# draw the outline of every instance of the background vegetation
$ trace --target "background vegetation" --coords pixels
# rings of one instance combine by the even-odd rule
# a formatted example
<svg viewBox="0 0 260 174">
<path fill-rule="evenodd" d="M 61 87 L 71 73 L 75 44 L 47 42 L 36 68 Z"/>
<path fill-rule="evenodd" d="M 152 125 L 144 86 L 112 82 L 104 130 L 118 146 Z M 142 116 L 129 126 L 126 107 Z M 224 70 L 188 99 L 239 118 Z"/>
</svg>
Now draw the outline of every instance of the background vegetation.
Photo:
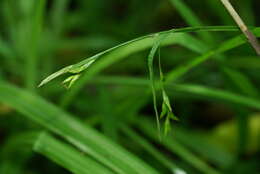
<svg viewBox="0 0 260 174">
<path fill-rule="evenodd" d="M 142 174 L 159 173 L 189 174 L 204 173 L 210 174 L 231 173 L 259 173 L 260 122 L 260 94 L 259 87 L 260 59 L 241 33 L 236 27 L 222 27 L 236 25 L 219 0 L 198 1 L 186 0 L 99 0 L 93 1 L 73 0 L 0 0 L 0 163 L 0 174 L 65 174 L 69 173 L 80 174 L 109 173 L 127 174 L 138 173 Z M 42 80 L 52 73 L 68 65 L 76 63 L 94 55 L 99 58 L 81 73 L 80 77 L 69 90 L 60 85 L 64 77 L 55 80 L 40 88 L 36 88 Z M 178 117 L 179 121 L 171 121 L 171 130 L 159 139 L 153 102 L 156 101 L 160 113 L 162 103 L 166 101 L 157 85 L 163 71 L 164 91 L 170 99 L 173 113 Z M 231 1 L 238 12 L 256 36 L 260 36 L 260 29 L 254 26 L 259 26 L 260 18 L 259 10 L 260 0 L 238 0 Z M 153 100 L 150 79 L 153 82 L 157 98 Z M 169 33 L 160 44 L 156 38 Z M 74 77 L 79 73 L 74 71 L 63 76 Z M 101 52 L 125 42 L 127 43 L 108 51 Z M 161 125 L 168 124 L 167 120 L 161 119 Z M 157 64 L 160 56 L 161 70 Z M 162 33 L 149 35 L 149 34 L 168 30 Z M 126 42 L 139 37 L 139 39 Z M 147 64 L 149 59 L 149 69 Z"/>
</svg>

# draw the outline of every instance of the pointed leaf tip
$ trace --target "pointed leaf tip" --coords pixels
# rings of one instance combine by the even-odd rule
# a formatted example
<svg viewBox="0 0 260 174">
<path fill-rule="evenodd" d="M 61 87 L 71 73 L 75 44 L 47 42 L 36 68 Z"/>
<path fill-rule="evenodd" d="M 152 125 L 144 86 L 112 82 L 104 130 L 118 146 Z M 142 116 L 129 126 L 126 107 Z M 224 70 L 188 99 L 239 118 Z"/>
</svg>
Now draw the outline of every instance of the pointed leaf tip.
<svg viewBox="0 0 260 174">
<path fill-rule="evenodd" d="M 41 87 L 51 81 L 59 76 L 64 74 L 68 72 L 69 72 L 69 71 L 71 68 L 71 66 L 66 66 L 68 67 L 63 68 L 60 70 L 50 75 L 42 81 L 41 82 L 38 86 L 39 87 Z"/>
</svg>

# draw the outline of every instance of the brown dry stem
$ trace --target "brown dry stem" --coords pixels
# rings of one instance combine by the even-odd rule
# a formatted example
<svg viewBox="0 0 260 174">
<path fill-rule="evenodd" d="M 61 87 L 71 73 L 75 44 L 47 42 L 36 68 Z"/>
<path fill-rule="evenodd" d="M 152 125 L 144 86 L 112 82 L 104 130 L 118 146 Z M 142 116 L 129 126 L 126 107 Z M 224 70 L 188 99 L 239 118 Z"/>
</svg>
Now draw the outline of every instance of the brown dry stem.
<svg viewBox="0 0 260 174">
<path fill-rule="evenodd" d="M 254 35 L 248 28 L 238 14 L 235 10 L 232 5 L 229 1 L 230 0 L 221 0 L 221 1 L 232 17 L 237 24 L 248 40 L 249 42 L 255 50 L 258 55 L 260 56 L 260 46 L 257 39 Z"/>
</svg>

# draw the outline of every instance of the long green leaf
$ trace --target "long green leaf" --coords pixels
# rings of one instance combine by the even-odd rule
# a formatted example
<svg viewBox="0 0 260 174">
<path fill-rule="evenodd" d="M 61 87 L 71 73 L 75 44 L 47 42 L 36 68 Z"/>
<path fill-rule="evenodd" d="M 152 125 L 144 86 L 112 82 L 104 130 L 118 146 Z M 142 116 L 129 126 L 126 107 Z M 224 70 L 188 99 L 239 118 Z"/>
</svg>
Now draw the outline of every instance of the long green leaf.
<svg viewBox="0 0 260 174">
<path fill-rule="evenodd" d="M 186 64 L 187 65 L 182 65 L 178 67 L 170 72 L 169 73 L 166 78 L 166 82 L 172 81 L 176 80 L 183 75 L 188 72 L 193 68 L 199 65 L 207 60 L 213 56 L 213 55 L 225 52 L 226 51 L 230 50 L 239 46 L 245 43 L 246 43 L 246 39 L 243 36 L 239 35 L 241 36 L 236 37 L 225 42 L 221 44 L 217 48 L 213 49 L 202 55 L 195 58 L 191 61 Z M 260 28 L 257 28 L 253 30 L 256 36 L 260 37 Z"/>
<path fill-rule="evenodd" d="M 64 96 L 61 101 L 63 106 L 67 106 L 71 103 L 73 98 L 77 95 L 80 90 L 86 83 L 88 81 L 94 77 L 92 76 L 94 76 L 107 67 L 134 53 L 141 51 L 152 46 L 154 41 L 154 38 L 145 38 L 139 41 L 136 41 L 128 45 L 123 46 L 115 50 L 103 55 L 102 59 L 96 62 L 93 66 L 88 69 L 71 89 Z M 167 45 L 175 43 L 177 43 L 181 45 L 187 45 L 189 49 L 193 50 L 193 51 L 201 53 L 204 49 L 205 48 L 201 47 L 201 43 L 193 37 L 185 33 L 174 33 L 167 37 L 167 39 L 161 44 L 163 45 Z"/>
<path fill-rule="evenodd" d="M 196 15 L 183 1 L 184 0 L 170 0 L 170 1 L 178 11 L 184 20 L 191 26 L 203 26 L 203 23 Z M 246 76 L 239 72 L 234 69 L 233 70 L 227 67 L 225 67 L 224 73 L 232 80 L 236 81 L 235 84 L 240 88 L 244 88 L 242 89 L 243 91 L 242 92 L 248 91 L 252 91 L 250 93 L 253 95 L 252 93 L 257 94 L 256 89 L 252 83 L 251 84 L 249 80 Z M 250 9 L 250 1 L 245 2 L 247 3 L 238 3 L 244 5 L 248 8 L 246 9 Z M 212 37 L 209 36 L 211 35 L 201 35 L 206 39 L 210 41 L 212 41 Z M 235 73 L 237 78 L 238 77 L 239 77 L 237 81 L 234 77 Z M 203 47 L 207 48 L 207 44 L 204 44 Z M 204 34 L 209 34 L 207 33 L 201 33 Z M 221 57 L 223 57 L 222 54 Z M 219 65 L 222 66 L 224 65 Z"/>
<path fill-rule="evenodd" d="M 228 59 L 226 63 L 230 66 L 232 67 L 244 69 L 249 70 L 249 69 L 252 70 L 259 69 L 260 67 L 260 61 L 259 57 L 255 56 L 248 56 L 250 55 L 246 56 L 240 57 L 242 56 L 230 57 L 232 58 Z"/>
<path fill-rule="evenodd" d="M 23 114 L 23 115 L 36 122 L 48 129 L 60 135 L 73 144 L 82 151 L 91 156 L 104 165 L 108 167 L 117 173 L 123 174 L 130 173 L 149 173 L 153 174 L 157 173 L 155 170 L 132 154 L 127 151 L 120 146 L 116 144 L 93 129 L 83 124 L 74 118 L 70 115 L 39 97 L 23 90 L 17 88 L 7 83 L 0 81 L 0 101 L 5 103 L 16 109 Z"/>
<path fill-rule="evenodd" d="M 162 43 L 162 45 L 168 45 L 172 44 L 177 43 L 190 49 L 196 52 L 202 53 L 204 49 L 200 43 L 190 36 L 182 32 L 209 31 L 237 31 L 237 29 L 233 27 L 226 27 L 220 26 L 218 27 L 191 27 L 179 29 L 175 29 L 146 36 L 135 39 L 119 45 L 86 59 L 81 62 L 77 64 L 68 66 L 53 74 L 48 77 L 41 82 L 39 86 L 41 86 L 47 83 L 57 77 L 64 74 L 69 73 L 80 73 L 88 68 L 88 71 L 82 75 L 82 76 L 71 90 L 66 94 L 62 100 L 62 105 L 67 106 L 71 101 L 73 97 L 77 95 L 77 94 L 84 85 L 89 80 L 96 74 L 105 68 L 114 63 L 124 58 L 129 55 L 139 51 L 143 50 L 152 46 L 154 42 L 156 37 L 161 34 L 171 34 Z M 90 67 L 89 66 L 95 61 L 100 58 L 103 60 L 98 61 Z M 192 42 L 196 42 L 193 45 Z"/>
<path fill-rule="evenodd" d="M 159 161 L 163 165 L 169 169 L 169 170 L 177 173 L 176 171 L 181 171 L 185 173 L 184 170 L 179 167 L 170 159 L 165 156 L 160 152 L 150 143 L 140 135 L 139 135 L 133 130 L 124 126 L 125 127 L 122 127 L 123 132 L 132 139 L 139 144 L 147 151 Z"/>
<path fill-rule="evenodd" d="M 217 89 L 213 89 L 197 85 L 190 85 L 186 84 L 184 85 L 174 85 L 173 84 L 172 89 L 177 91 L 182 92 L 182 91 L 186 93 L 194 94 L 207 97 L 208 98 L 214 98 L 223 101 L 230 101 L 233 103 L 237 104 L 241 104 L 245 106 L 250 107 L 257 109 L 260 109 L 260 101 L 257 100 L 253 98 L 251 98 L 244 96 L 235 94 L 231 92 L 224 91 Z"/>
<path fill-rule="evenodd" d="M 225 150 L 215 144 L 208 141 L 208 137 L 201 132 L 186 130 L 183 128 L 174 127 L 174 130 L 170 133 L 168 134 L 170 135 L 177 141 L 181 143 L 187 148 L 198 154 L 204 158 L 208 161 L 222 169 L 226 169 L 232 165 L 235 161 L 236 159 L 234 155 L 228 151 Z"/>
<path fill-rule="evenodd" d="M 138 51 L 144 49 L 148 47 L 152 46 L 157 36 L 164 34 L 185 33 L 190 32 L 211 31 L 236 31 L 238 30 L 234 27 L 214 26 L 208 26 L 206 27 L 190 27 L 179 29 L 174 29 L 145 36 L 129 41 L 104 51 L 84 60 L 76 64 L 68 66 L 56 72 L 49 76 L 40 83 L 39 86 L 43 86 L 44 85 L 55 78 L 66 73 L 80 73 L 85 70 L 95 61 L 108 53 L 109 53 L 119 48 L 123 48 L 126 46 L 128 46 L 124 49 L 130 49 L 131 47 L 131 52 L 127 52 L 127 56 L 129 54 L 133 51 L 135 52 L 137 48 L 136 49 L 137 44 L 139 47 L 141 43 L 145 45 L 137 50 Z M 169 36 L 167 40 L 166 39 L 164 40 L 166 41 L 161 44 L 168 45 L 176 42 L 176 39 Z M 177 36 L 173 36 L 173 37 L 177 37 L 177 39 L 179 39 L 177 34 Z"/>
<path fill-rule="evenodd" d="M 249 79 L 240 72 L 238 71 L 236 71 L 230 68 L 225 68 L 224 71 L 229 77 L 229 81 L 230 79 L 239 89 L 244 95 L 249 95 L 247 96 L 255 97 L 259 96 L 259 93 L 256 87 L 251 83 Z"/>
<path fill-rule="evenodd" d="M 184 0 L 169 0 L 171 4 L 172 4 L 189 26 L 195 27 L 198 26 L 204 26 L 203 22 L 199 19 L 195 13 L 182 1 Z M 206 32 L 204 33 L 199 33 L 201 37 L 205 39 L 205 40 L 212 41 L 212 38 L 210 34 Z"/>
<path fill-rule="evenodd" d="M 72 147 L 66 144 L 61 142 L 53 137 L 45 133 L 41 134 L 35 143 L 33 150 L 39 153 L 40 153 L 54 161 L 70 171 L 76 174 L 94 174 L 92 173 L 101 174 L 114 174 L 114 172 L 113 172 L 87 155 L 85 155 L 76 150 Z"/>
<path fill-rule="evenodd" d="M 63 26 L 66 20 L 65 20 L 67 9 L 69 4 L 69 0 L 56 0 L 55 2 L 54 0 L 51 10 L 51 21 L 53 32 L 57 35 L 61 34 L 64 26 Z"/>
<path fill-rule="evenodd" d="M 157 125 L 160 134 L 160 126 L 159 115 L 157 107 L 157 101 L 155 85 L 154 72 L 153 66 L 154 62 L 154 57 L 161 43 L 167 36 L 167 33 L 166 35 L 162 35 L 158 36 L 157 40 L 155 41 L 153 46 L 148 56 L 148 65 L 150 81 L 150 86 L 152 91 L 153 97 L 153 102 L 154 110 L 156 115 Z"/>
<path fill-rule="evenodd" d="M 186 93 L 187 94 L 191 94 L 204 97 L 207 99 L 211 99 L 228 102 L 241 105 L 242 106 L 250 107 L 256 109 L 260 109 L 260 101 L 256 99 L 231 92 L 205 86 L 192 84 L 175 84 L 169 83 L 165 86 L 170 90 L 176 92 Z M 148 80 L 140 78 L 125 77 L 105 76 L 99 76 L 89 82 L 94 83 L 114 84 L 125 85 L 131 85 L 144 86 L 148 86 L 150 82 Z"/>
<path fill-rule="evenodd" d="M 45 10 L 46 0 L 40 0 L 36 2 L 30 2 L 34 5 L 32 9 L 33 13 L 33 15 L 29 16 L 27 20 L 29 21 L 27 31 L 29 28 L 30 33 L 27 37 L 23 38 L 25 39 L 25 44 L 27 44 L 25 48 L 26 64 L 26 85 L 28 89 L 33 90 L 34 90 L 37 82 L 38 69 L 39 57 L 38 53 L 39 45 L 39 41 L 41 37 L 41 33 L 42 29 L 44 14 Z"/>
<path fill-rule="evenodd" d="M 170 0 L 170 1 L 178 11 L 184 20 L 191 26 L 203 26 L 203 23 L 196 15 L 183 1 L 184 0 Z M 235 84 L 240 88 L 244 88 L 241 90 L 246 91 L 251 91 L 250 93 L 253 95 L 252 93 L 256 94 L 256 89 L 250 81 L 243 74 L 239 72 L 226 67 L 225 68 L 224 72 L 231 80 L 235 80 L 236 81 Z M 249 9 L 250 9 L 250 3 L 253 3 L 249 1 L 245 2 L 247 3 L 238 3 L 246 6 L 246 10 Z M 236 80 L 236 78 L 233 78 L 234 76 L 235 73 L 237 77 L 241 77 L 237 79 L 241 79 L 240 80 Z M 206 38 L 212 40 L 212 38 L 208 37 L 205 36 L 204 38 Z M 204 43 L 204 47 L 207 47 L 206 43 L 205 45 Z M 208 34 L 206 33 L 201 33 L 203 34 Z M 239 81 L 241 80 L 242 78 L 242 81 Z"/>
<path fill-rule="evenodd" d="M 136 122 L 138 124 L 138 128 L 146 135 L 153 139 L 156 142 L 163 145 L 168 149 L 179 156 L 185 161 L 197 169 L 201 171 L 199 172 L 210 174 L 217 174 L 220 173 L 208 165 L 198 157 L 192 153 L 175 140 L 168 137 L 169 138 L 165 138 L 161 141 L 160 142 L 156 136 L 155 137 L 156 133 L 154 127 L 152 123 L 152 122 L 145 121 L 145 119 L 142 119 L 142 121 L 138 120 L 140 121 Z"/>
</svg>

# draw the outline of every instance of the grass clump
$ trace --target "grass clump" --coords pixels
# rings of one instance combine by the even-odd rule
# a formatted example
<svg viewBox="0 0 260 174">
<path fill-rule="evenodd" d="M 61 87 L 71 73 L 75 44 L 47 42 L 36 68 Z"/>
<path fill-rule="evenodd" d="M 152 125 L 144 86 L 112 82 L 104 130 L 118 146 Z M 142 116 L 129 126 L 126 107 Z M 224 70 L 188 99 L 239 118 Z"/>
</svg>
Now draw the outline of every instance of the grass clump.
<svg viewBox="0 0 260 174">
<path fill-rule="evenodd" d="M 118 174 L 186 174 L 195 174 L 200 173 L 211 174 L 230 173 L 239 174 L 248 173 L 257 174 L 259 170 L 258 162 L 259 144 L 259 117 L 260 103 L 258 86 L 260 82 L 258 77 L 260 64 L 257 39 L 260 35 L 260 28 L 256 26 L 245 26 L 256 24 L 260 16 L 253 6 L 257 6 L 258 1 L 254 0 L 231 2 L 225 0 L 204 2 L 202 7 L 198 2 L 179 0 L 155 1 L 143 1 L 133 0 L 122 3 L 118 1 L 80 1 L 58 0 L 54 1 L 40 0 L 2 0 L 0 6 L 0 89 L 0 174 L 39 174 L 50 173 L 65 174 L 69 172 L 77 174 L 99 173 Z M 233 17 L 238 27 L 233 25 Z"/>
</svg>

